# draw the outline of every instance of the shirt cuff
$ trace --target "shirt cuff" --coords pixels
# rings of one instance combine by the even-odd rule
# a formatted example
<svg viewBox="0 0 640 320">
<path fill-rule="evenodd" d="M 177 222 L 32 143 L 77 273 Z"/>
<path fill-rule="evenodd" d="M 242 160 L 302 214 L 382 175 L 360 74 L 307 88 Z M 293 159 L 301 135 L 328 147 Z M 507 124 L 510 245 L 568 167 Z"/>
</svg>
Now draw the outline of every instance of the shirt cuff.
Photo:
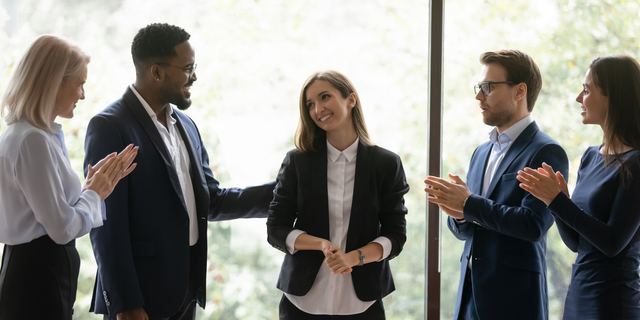
<svg viewBox="0 0 640 320">
<path fill-rule="evenodd" d="M 295 249 L 295 242 L 298 236 L 302 235 L 300 234 L 304 234 L 307 233 L 301 230 L 295 229 L 289 233 L 286 239 L 286 247 L 290 254 L 295 254 L 298 250 Z"/>
<path fill-rule="evenodd" d="M 383 249 L 383 253 L 382 258 L 377 261 L 381 261 L 385 259 L 390 255 L 392 247 L 392 245 L 391 241 L 387 237 L 381 236 L 372 241 L 381 245 Z"/>
<path fill-rule="evenodd" d="M 106 220 L 106 206 L 104 205 L 104 201 L 101 201 L 99 195 L 93 190 L 88 189 L 83 192 L 84 199 L 90 203 L 87 214 L 91 220 L 91 228 L 99 227 L 103 225 L 103 220 Z"/>
</svg>

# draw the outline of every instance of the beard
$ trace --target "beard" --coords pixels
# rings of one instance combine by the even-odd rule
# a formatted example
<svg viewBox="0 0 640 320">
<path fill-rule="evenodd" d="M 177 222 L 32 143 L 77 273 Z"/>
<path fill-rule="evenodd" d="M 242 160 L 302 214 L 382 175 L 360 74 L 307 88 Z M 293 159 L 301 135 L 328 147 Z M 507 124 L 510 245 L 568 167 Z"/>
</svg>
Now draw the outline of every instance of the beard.
<svg viewBox="0 0 640 320">
<path fill-rule="evenodd" d="M 183 111 L 188 109 L 192 103 L 192 99 L 183 97 L 183 88 L 192 85 L 194 81 L 190 81 L 177 91 L 173 88 L 165 87 L 163 91 L 164 93 L 164 100 L 176 106 L 179 110 Z"/>
<path fill-rule="evenodd" d="M 192 102 L 193 101 L 189 98 L 185 98 L 180 94 L 176 96 L 174 100 L 169 103 L 171 103 L 175 105 L 178 109 L 182 111 L 186 110 L 191 106 Z"/>
<path fill-rule="evenodd" d="M 486 125 L 495 126 L 501 126 L 505 124 L 510 122 L 513 118 L 515 114 L 516 110 L 515 105 L 509 106 L 495 106 L 491 109 L 501 108 L 496 112 L 489 112 L 489 114 L 483 115 L 483 121 Z"/>
</svg>

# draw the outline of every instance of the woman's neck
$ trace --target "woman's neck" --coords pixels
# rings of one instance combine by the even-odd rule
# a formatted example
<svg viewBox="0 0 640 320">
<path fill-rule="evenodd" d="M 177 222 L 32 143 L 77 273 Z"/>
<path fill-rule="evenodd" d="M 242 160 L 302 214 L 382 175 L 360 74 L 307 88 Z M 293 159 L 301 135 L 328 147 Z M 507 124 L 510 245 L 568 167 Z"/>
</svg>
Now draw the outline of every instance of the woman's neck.
<svg viewBox="0 0 640 320">
<path fill-rule="evenodd" d="M 631 147 L 623 144 L 619 144 L 615 149 L 611 148 L 607 150 L 607 146 L 604 145 L 606 144 L 602 144 L 599 150 L 600 154 L 621 154 L 634 149 Z"/>
<path fill-rule="evenodd" d="M 358 137 L 354 129 L 352 127 L 350 130 L 342 131 L 333 130 L 326 133 L 327 139 L 328 142 L 339 151 L 343 151 L 354 143 Z"/>
</svg>

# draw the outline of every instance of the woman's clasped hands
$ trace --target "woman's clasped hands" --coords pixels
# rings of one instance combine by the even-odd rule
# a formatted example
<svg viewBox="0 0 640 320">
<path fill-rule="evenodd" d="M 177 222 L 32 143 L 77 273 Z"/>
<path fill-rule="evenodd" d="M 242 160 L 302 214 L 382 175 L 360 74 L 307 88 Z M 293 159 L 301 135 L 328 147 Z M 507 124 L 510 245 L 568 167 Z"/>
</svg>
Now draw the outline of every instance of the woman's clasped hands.
<svg viewBox="0 0 640 320">
<path fill-rule="evenodd" d="M 101 200 L 105 200 L 111 193 L 119 181 L 133 171 L 138 163 L 132 163 L 136 156 L 139 148 L 130 144 L 119 153 L 114 152 L 108 155 L 93 166 L 88 165 L 87 171 L 87 175 L 83 190 L 91 190 L 97 193 Z"/>
<path fill-rule="evenodd" d="M 560 192 L 564 192 L 568 196 L 570 196 L 566 181 L 563 175 L 559 172 L 554 172 L 553 168 L 544 162 L 541 167 L 536 170 L 528 167 L 524 168 L 524 170 L 518 171 L 517 179 L 521 182 L 519 186 L 523 189 L 529 192 L 548 206 L 557 196 Z"/>
<path fill-rule="evenodd" d="M 340 248 L 329 241 L 323 241 L 322 246 L 322 251 L 326 257 L 325 262 L 330 269 L 333 274 L 347 274 L 352 272 L 352 266 L 356 265 L 358 262 L 353 263 L 350 258 L 348 254 L 344 253 Z"/>
</svg>

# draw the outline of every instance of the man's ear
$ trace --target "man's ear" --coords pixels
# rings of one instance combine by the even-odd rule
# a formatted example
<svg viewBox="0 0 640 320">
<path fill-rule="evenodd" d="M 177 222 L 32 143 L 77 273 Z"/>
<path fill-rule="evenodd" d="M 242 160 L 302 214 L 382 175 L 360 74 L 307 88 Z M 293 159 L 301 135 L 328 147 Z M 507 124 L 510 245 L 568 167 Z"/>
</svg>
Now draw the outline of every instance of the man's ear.
<svg viewBox="0 0 640 320">
<path fill-rule="evenodd" d="M 515 93 L 514 99 L 517 101 L 519 101 L 523 99 L 526 99 L 527 95 L 527 89 L 528 91 L 527 85 L 523 82 L 522 82 L 518 84 L 514 87 Z"/>
<path fill-rule="evenodd" d="M 162 69 L 158 64 L 154 64 L 150 66 L 149 72 L 151 76 L 154 81 L 159 81 L 163 78 L 164 74 L 164 73 Z"/>
</svg>

